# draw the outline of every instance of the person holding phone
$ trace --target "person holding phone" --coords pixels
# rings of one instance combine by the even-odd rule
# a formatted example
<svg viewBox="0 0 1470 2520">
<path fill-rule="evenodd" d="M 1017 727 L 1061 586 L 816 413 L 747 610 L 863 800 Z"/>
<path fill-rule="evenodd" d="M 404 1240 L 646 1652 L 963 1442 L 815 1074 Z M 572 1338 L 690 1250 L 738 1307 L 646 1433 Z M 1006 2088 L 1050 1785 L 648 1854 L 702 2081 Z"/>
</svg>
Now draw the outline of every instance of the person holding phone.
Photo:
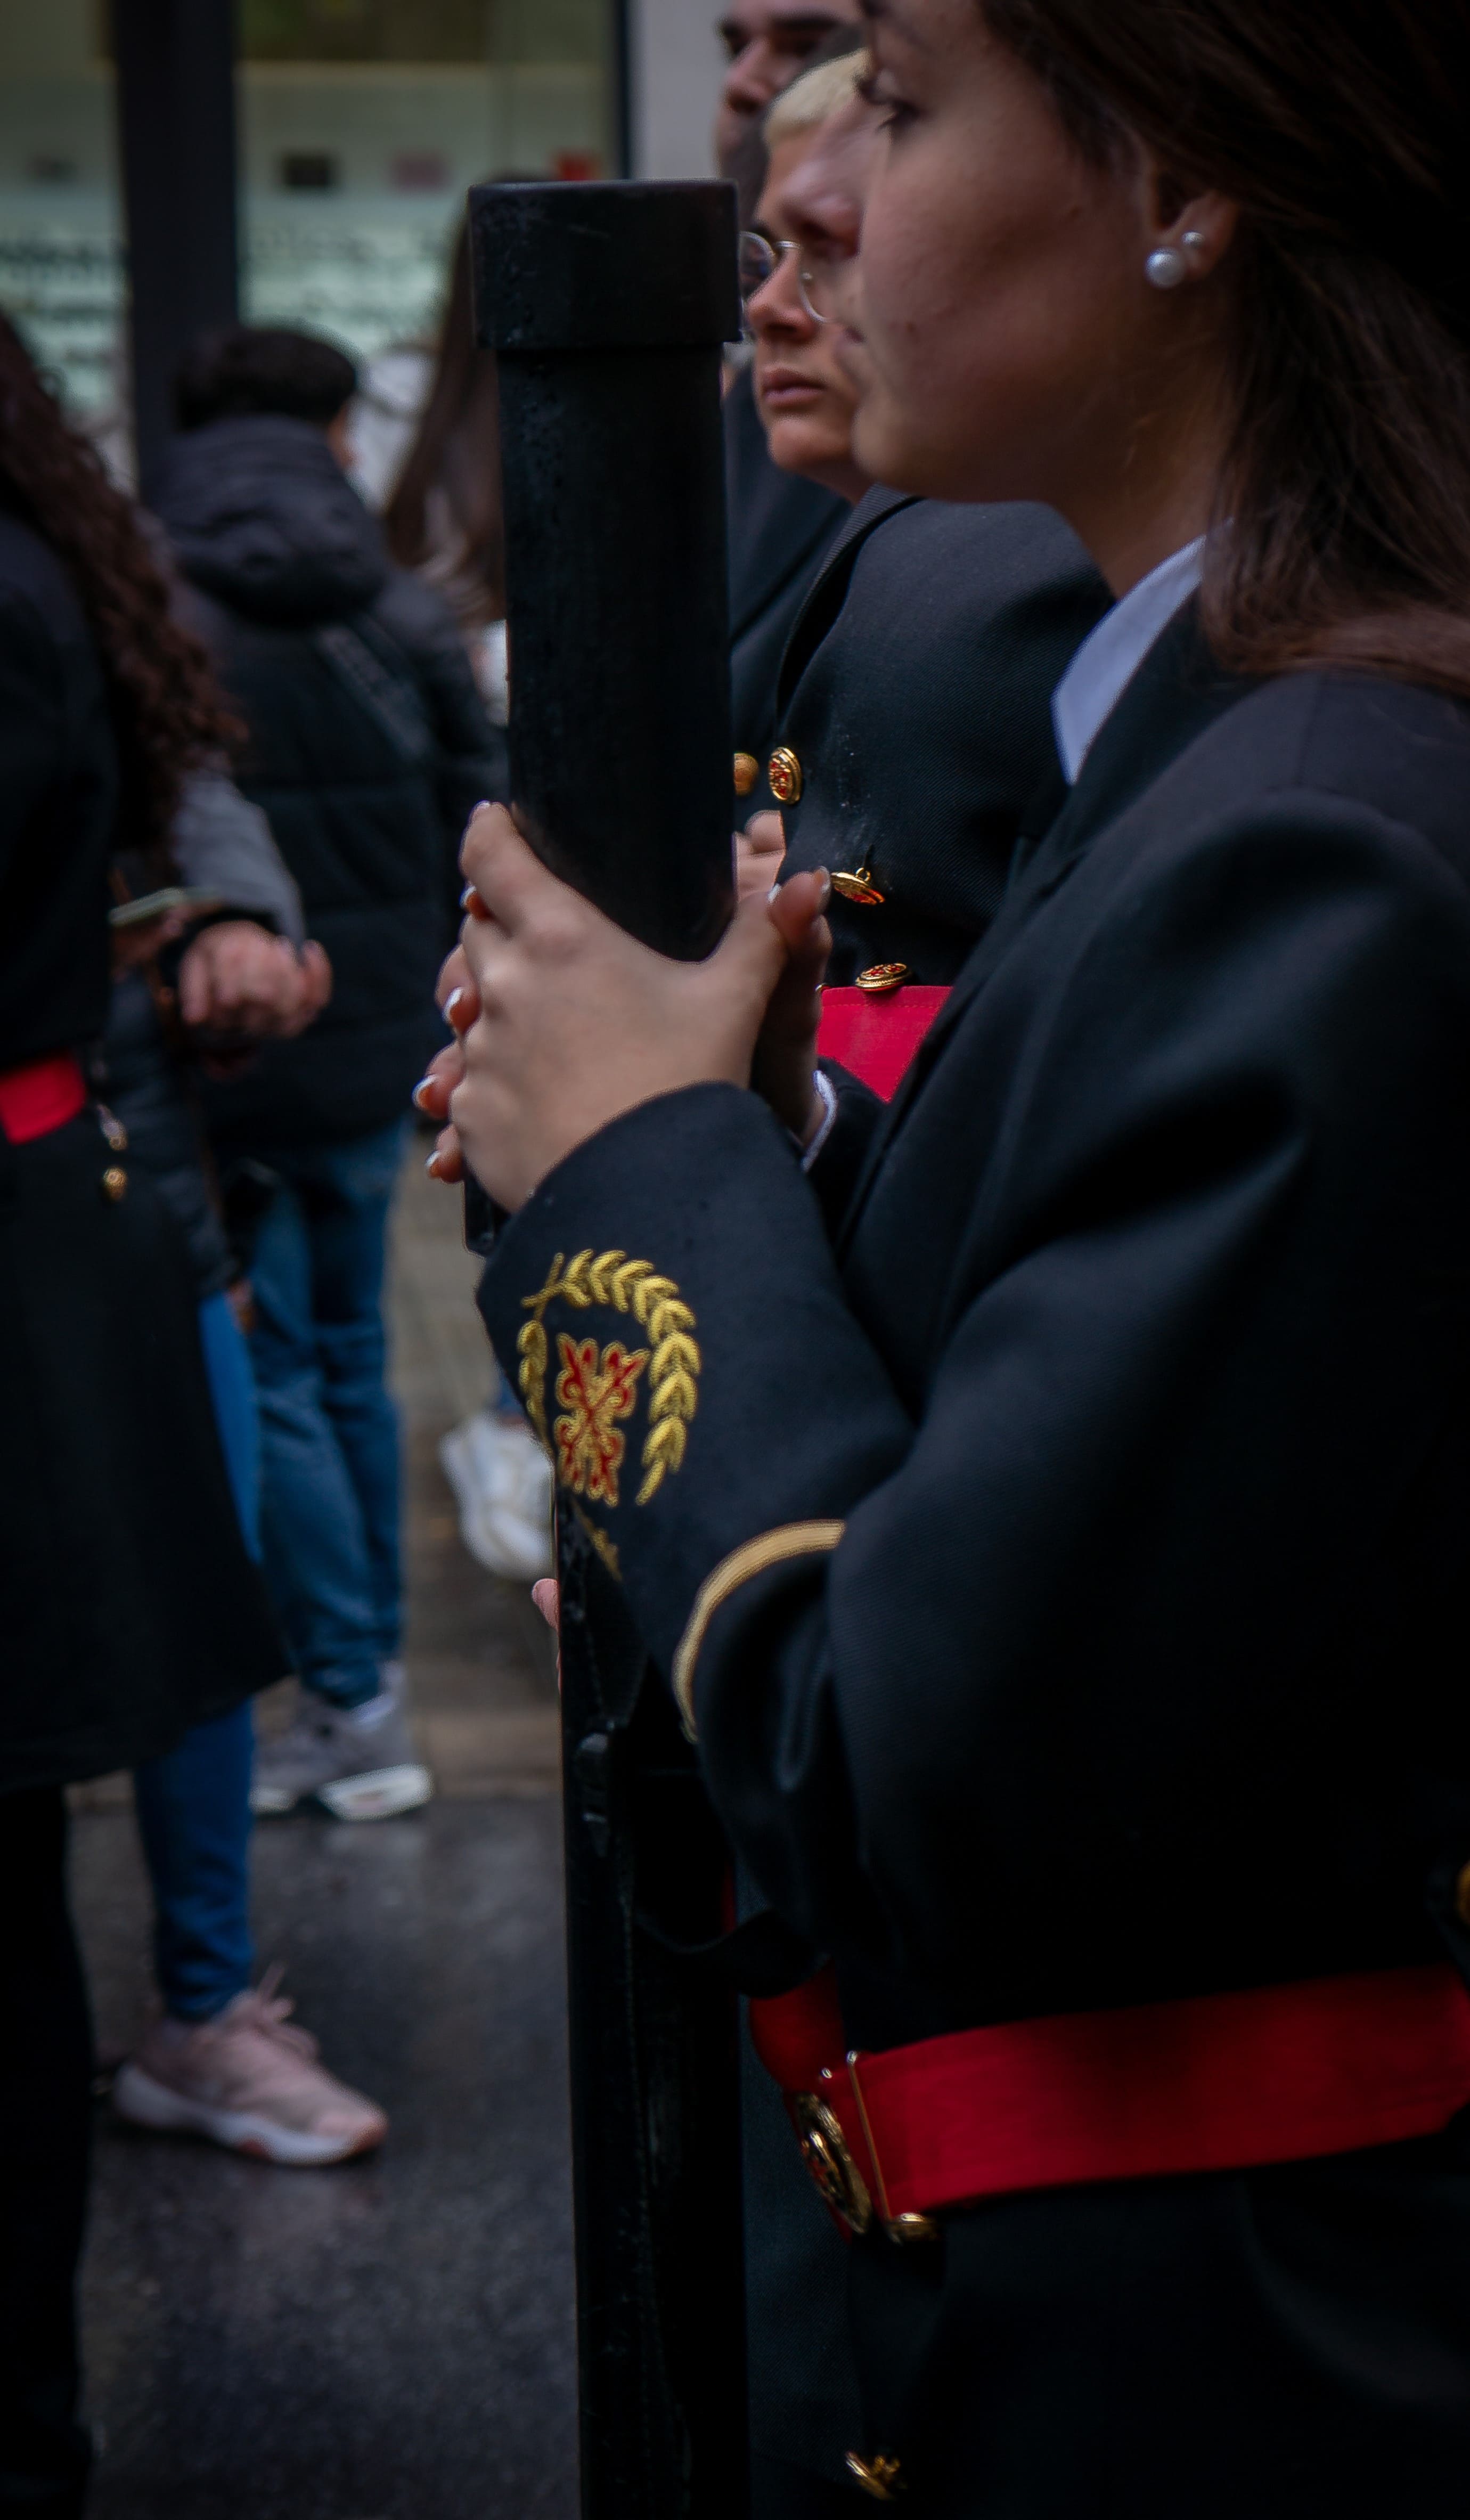
<svg viewBox="0 0 1470 2520">
<path fill-rule="evenodd" d="M 485 714 L 454 616 L 438 592 L 390 562 L 381 531 L 343 472 L 354 366 L 328 341 L 281 328 L 236 326 L 199 339 L 176 380 L 178 432 L 156 500 L 190 609 L 248 736 L 235 763 L 241 790 L 264 810 L 336 976 L 332 1006 L 302 1040 L 277 1045 L 206 1093 L 206 1122 L 223 1182 L 254 1202 L 248 1256 L 255 1305 L 250 1346 L 262 1416 L 262 1533 L 267 1572 L 300 1687 L 289 1728 L 257 1748 L 254 1810 L 281 1815 L 314 1799 L 344 1820 L 372 1822 L 422 1806 L 433 1787 L 413 1736 L 402 1644 L 401 1451 L 382 1312 L 387 1228 L 403 1161 L 413 1085 L 441 1035 L 432 1002 L 433 975 L 458 918 L 457 846 L 472 802 L 505 792 L 505 739 Z"/>
<path fill-rule="evenodd" d="M 127 1131 L 130 1159 L 154 1177 L 187 1241 L 210 1393 L 242 1530 L 251 1556 L 259 1561 L 260 1452 L 258 1410 L 245 1334 L 251 1293 L 227 1236 L 201 1132 L 197 1082 L 200 1070 L 237 1069 L 264 1041 L 291 1039 L 304 1030 L 330 993 L 331 971 L 320 944 L 305 939 L 301 902 L 261 814 L 216 767 L 190 776 L 168 834 L 171 865 L 152 869 L 185 878 L 132 898 L 112 911 L 113 983 L 102 1055 L 109 1106 Z M 153 2130 L 203 2138 L 288 2167 L 315 2168 L 375 2148 L 387 2130 L 383 2112 L 328 2072 L 272 1975 L 257 1985 L 250 1926 L 253 1710 L 245 1700 L 134 1772 L 134 1803 L 154 1899 L 154 1955 L 157 1999 L 111 2085 L 112 2107 L 124 2118 Z M 147 873 L 131 858 L 127 869 L 141 884 Z M 113 865 L 114 889 L 124 888 L 124 868 Z"/>
</svg>

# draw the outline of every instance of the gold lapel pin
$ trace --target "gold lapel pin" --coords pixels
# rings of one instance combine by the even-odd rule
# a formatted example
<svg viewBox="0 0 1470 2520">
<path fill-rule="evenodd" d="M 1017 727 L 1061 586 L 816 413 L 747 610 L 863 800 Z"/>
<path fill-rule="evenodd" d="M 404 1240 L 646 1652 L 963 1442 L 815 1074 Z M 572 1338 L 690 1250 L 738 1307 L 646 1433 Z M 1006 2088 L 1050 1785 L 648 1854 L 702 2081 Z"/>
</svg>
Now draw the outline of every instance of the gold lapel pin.
<svg viewBox="0 0 1470 2520">
<path fill-rule="evenodd" d="M 895 992 L 901 988 L 911 975 L 911 967 L 901 961 L 873 965 L 858 974 L 856 984 L 861 991 L 871 996 L 879 996 Z"/>
<path fill-rule="evenodd" d="M 865 866 L 852 873 L 834 872 L 830 878 L 832 888 L 844 899 L 858 906 L 873 906 L 882 904 L 886 896 L 874 885 L 870 869 Z"/>
</svg>

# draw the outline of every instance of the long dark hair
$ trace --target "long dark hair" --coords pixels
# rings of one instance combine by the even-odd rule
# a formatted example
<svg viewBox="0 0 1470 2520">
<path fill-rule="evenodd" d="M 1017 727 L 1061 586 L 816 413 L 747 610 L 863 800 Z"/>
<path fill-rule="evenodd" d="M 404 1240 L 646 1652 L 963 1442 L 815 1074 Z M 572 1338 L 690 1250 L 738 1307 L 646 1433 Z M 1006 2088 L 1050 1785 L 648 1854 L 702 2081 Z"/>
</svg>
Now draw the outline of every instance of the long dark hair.
<svg viewBox="0 0 1470 2520">
<path fill-rule="evenodd" d="M 1225 271 L 1233 275 L 1230 428 L 1216 513 L 1229 527 L 1213 541 L 1203 593 L 1205 626 L 1223 663 L 1265 674 L 1332 657 L 1470 697 L 1470 7 L 1465 0 L 981 0 L 992 30 L 1045 79 L 1072 138 L 1093 158 L 1110 157 L 1131 131 L 1190 190 L 1218 189 L 1245 213 Z"/>
<path fill-rule="evenodd" d="M 186 773 L 235 741 L 243 732 L 227 712 L 204 650 L 171 615 L 169 590 L 129 499 L 112 484 L 91 440 L 68 424 L 12 323 L 0 314 L 0 500 L 32 526 L 64 564 L 94 635 L 112 700 L 124 782 L 119 838 L 166 855 L 168 830 Z"/>
<path fill-rule="evenodd" d="M 417 434 L 382 518 L 390 551 L 401 565 L 436 572 L 467 629 L 482 628 L 505 615 L 504 527 L 501 497 L 498 385 L 494 353 L 478 347 L 474 338 L 468 225 L 462 223 L 456 243 L 432 385 Z"/>
</svg>

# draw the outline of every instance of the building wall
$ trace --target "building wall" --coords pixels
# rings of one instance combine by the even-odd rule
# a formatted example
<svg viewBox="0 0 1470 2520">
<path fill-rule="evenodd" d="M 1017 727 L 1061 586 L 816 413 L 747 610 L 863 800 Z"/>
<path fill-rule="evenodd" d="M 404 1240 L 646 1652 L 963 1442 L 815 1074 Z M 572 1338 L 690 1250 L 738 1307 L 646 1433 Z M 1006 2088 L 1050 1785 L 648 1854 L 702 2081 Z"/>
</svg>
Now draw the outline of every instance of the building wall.
<svg viewBox="0 0 1470 2520">
<path fill-rule="evenodd" d="M 724 58 L 716 29 L 720 13 L 713 0 L 629 0 L 635 174 L 650 179 L 704 177 L 712 174 L 711 134 Z"/>
</svg>

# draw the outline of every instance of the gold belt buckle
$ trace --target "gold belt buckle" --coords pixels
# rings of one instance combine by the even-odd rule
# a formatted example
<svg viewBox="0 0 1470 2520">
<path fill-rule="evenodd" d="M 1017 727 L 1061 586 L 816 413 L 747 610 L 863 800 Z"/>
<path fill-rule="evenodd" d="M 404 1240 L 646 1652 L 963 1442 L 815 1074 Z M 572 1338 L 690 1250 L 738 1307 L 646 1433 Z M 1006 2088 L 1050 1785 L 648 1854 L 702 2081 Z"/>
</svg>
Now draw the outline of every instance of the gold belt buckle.
<svg viewBox="0 0 1470 2520">
<path fill-rule="evenodd" d="M 846 2060 L 848 2078 L 855 2098 L 878 2191 L 876 2211 L 867 2182 L 852 2154 L 836 2113 L 819 2092 L 792 2094 L 791 2105 L 806 2167 L 824 2201 L 855 2236 L 862 2237 L 877 2220 L 888 2238 L 899 2244 L 937 2237 L 938 2224 L 927 2214 L 909 2212 L 892 2215 L 883 2183 L 882 2173 L 859 2075 L 860 2053 L 852 2050 Z M 833 2080 L 830 2068 L 823 2068 L 823 2080 Z"/>
<path fill-rule="evenodd" d="M 820 2095 L 811 2092 L 792 2094 L 791 2105 L 805 2165 L 824 2201 L 855 2236 L 861 2236 L 869 2229 L 873 2217 L 871 2200 L 866 2183 L 850 2151 L 837 2116 Z"/>
</svg>

